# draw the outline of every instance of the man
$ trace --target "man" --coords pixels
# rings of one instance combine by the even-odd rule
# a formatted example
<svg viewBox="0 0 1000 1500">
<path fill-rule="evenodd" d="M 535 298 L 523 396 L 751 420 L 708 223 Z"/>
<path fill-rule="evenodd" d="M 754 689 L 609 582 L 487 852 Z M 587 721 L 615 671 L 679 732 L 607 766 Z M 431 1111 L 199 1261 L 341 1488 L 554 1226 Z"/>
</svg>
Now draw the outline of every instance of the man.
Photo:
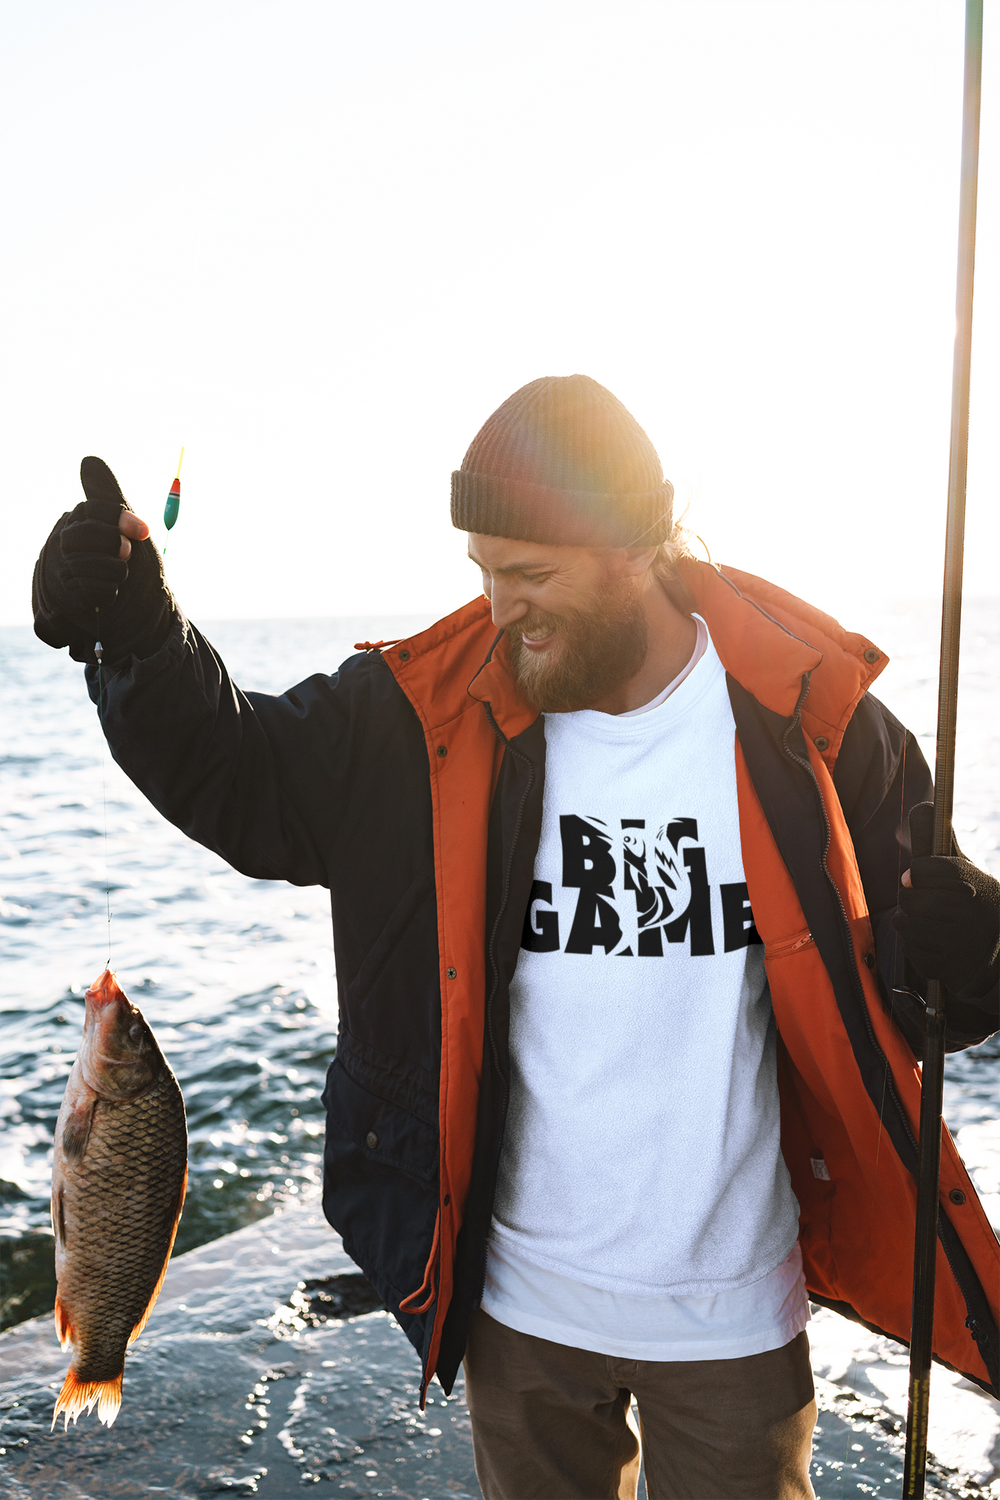
<svg viewBox="0 0 1000 1500">
<path fill-rule="evenodd" d="M 922 975 L 941 978 L 952 992 L 950 1045 L 972 1045 L 997 1028 L 997 883 L 961 857 L 929 857 L 929 774 L 914 740 L 866 690 L 885 660 L 872 644 L 769 583 L 688 557 L 672 520 L 672 491 L 648 437 L 608 390 L 576 375 L 538 380 L 513 395 L 484 425 L 452 480 L 452 515 L 483 575 L 484 596 L 409 641 L 383 644 L 277 698 L 238 691 L 209 645 L 175 608 L 147 533 L 99 459 L 83 461 L 86 502 L 57 523 L 35 570 L 36 632 L 85 662 L 114 757 L 166 816 L 247 874 L 330 887 L 340 999 L 338 1050 L 326 1084 L 325 1212 L 420 1352 L 425 1374 L 449 1390 L 464 1356 L 479 1478 L 488 1498 L 634 1496 L 640 1451 L 626 1412 L 636 1395 L 650 1496 L 807 1497 L 813 1395 L 806 1336 L 807 1295 L 904 1340 L 909 1326 Z M 950 1141 L 944 1151 L 937 1354 L 997 1391 L 997 1243 Z"/>
</svg>

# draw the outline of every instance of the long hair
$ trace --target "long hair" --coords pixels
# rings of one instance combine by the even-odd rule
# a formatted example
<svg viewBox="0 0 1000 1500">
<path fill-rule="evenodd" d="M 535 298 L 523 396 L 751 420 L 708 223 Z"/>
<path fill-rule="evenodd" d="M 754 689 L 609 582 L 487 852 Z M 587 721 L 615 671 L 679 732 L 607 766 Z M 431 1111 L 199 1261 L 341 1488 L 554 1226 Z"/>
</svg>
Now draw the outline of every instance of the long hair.
<svg viewBox="0 0 1000 1500">
<path fill-rule="evenodd" d="M 651 570 L 675 606 L 684 614 L 690 614 L 695 606 L 693 597 L 681 578 L 678 568 L 680 560 L 694 557 L 691 545 L 691 533 L 683 526 L 683 516 L 674 523 L 670 537 L 658 545 L 651 564 Z"/>
</svg>

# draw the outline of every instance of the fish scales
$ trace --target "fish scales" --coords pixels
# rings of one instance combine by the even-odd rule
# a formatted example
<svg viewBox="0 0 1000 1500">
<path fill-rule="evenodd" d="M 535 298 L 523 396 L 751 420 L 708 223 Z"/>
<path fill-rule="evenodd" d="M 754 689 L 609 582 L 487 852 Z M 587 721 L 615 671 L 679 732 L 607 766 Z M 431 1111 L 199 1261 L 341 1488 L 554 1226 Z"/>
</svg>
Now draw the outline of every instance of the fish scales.
<svg viewBox="0 0 1000 1500">
<path fill-rule="evenodd" d="M 82 1311 L 100 1303 L 101 1323 L 82 1322 L 79 1328 L 76 1374 L 83 1381 L 105 1381 L 121 1372 L 120 1350 L 127 1342 L 146 1309 L 163 1268 L 165 1243 L 172 1237 L 177 1203 L 166 1199 L 162 1185 L 164 1173 L 186 1152 L 183 1106 L 178 1084 L 167 1072 L 147 1096 L 131 1102 L 129 1108 L 103 1099 L 96 1100 L 87 1151 L 78 1170 L 60 1188 L 60 1218 L 67 1228 L 62 1250 L 65 1275 L 59 1281 L 60 1300 Z"/>
<path fill-rule="evenodd" d="M 66 1421 L 97 1404 L 99 1419 L 111 1425 L 119 1408 L 126 1347 L 140 1334 L 161 1287 L 179 1220 L 186 1183 L 187 1139 L 182 1094 L 141 1013 L 126 998 L 108 970 L 88 993 L 84 1035 L 57 1122 L 53 1174 L 52 1216 L 56 1243 L 56 1329 L 65 1346 L 72 1344 L 75 1353 L 52 1419 L 62 1410 Z"/>
</svg>

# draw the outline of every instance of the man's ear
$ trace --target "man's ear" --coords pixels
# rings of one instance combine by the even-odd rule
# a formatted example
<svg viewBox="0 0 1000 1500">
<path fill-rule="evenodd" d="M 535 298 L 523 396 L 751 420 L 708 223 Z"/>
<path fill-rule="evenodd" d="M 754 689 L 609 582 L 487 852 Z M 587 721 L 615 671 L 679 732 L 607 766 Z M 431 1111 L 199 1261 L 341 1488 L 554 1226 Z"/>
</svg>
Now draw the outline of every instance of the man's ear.
<svg viewBox="0 0 1000 1500">
<path fill-rule="evenodd" d="M 657 551 L 657 546 L 631 547 L 620 549 L 624 560 L 622 570 L 623 576 L 641 577 L 650 569 Z"/>
</svg>

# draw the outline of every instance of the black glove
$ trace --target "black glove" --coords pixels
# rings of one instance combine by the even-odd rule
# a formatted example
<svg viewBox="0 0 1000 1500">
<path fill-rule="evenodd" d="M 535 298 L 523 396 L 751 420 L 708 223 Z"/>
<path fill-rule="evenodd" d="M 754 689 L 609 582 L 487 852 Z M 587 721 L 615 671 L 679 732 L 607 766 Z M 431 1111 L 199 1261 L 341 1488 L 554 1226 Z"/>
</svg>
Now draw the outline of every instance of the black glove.
<svg viewBox="0 0 1000 1500">
<path fill-rule="evenodd" d="M 34 571 L 32 590 L 35 635 L 57 649 L 68 645 L 73 660 L 95 663 L 94 642 L 100 638 L 108 665 L 122 662 L 130 656 L 149 656 L 165 642 L 173 621 L 174 602 L 165 582 L 160 555 L 152 541 L 132 542 L 129 560 L 118 557 L 122 537 L 117 525 L 122 510 L 130 510 L 110 469 L 100 458 L 86 457 L 81 462 L 81 481 L 87 499 L 59 519 L 43 547 Z"/>
<path fill-rule="evenodd" d="M 965 859 L 953 837 L 952 856 L 932 856 L 933 804 L 921 803 L 909 812 L 911 848 L 910 887 L 900 886 L 899 908 L 892 920 L 903 941 L 907 960 L 922 978 L 940 980 L 953 995 L 970 1001 L 990 995 L 996 985 L 1000 947 L 1000 881 Z"/>
</svg>

